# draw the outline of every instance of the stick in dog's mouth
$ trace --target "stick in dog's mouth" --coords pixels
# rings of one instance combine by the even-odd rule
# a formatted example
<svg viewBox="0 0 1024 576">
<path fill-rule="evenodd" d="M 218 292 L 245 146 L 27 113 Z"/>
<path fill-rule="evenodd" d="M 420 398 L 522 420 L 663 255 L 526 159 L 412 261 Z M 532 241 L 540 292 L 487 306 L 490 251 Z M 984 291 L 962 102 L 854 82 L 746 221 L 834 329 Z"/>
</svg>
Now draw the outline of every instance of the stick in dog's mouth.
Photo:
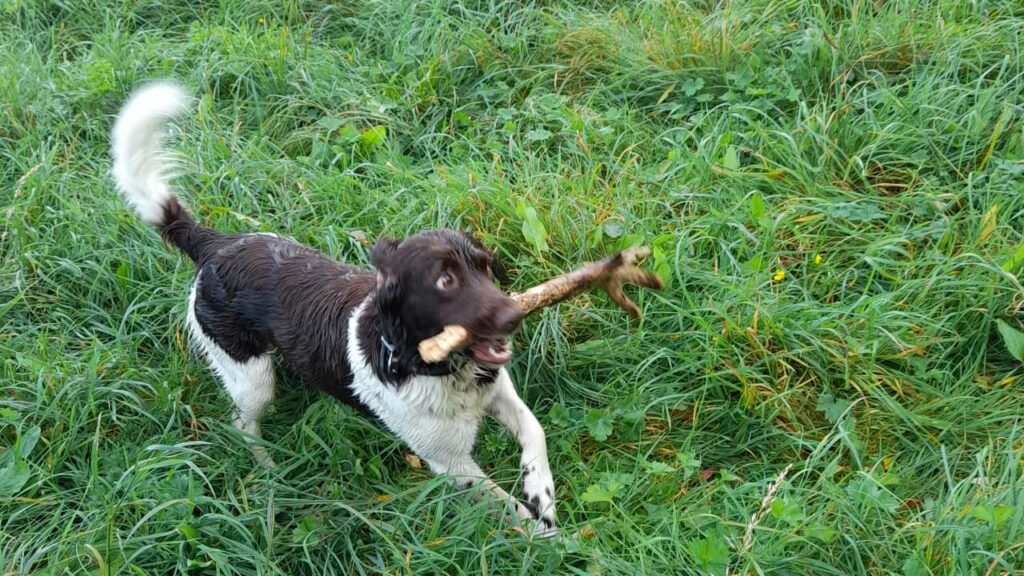
<svg viewBox="0 0 1024 576">
<path fill-rule="evenodd" d="M 654 274 L 638 268 L 635 264 L 637 260 L 649 254 L 650 250 L 644 246 L 623 251 L 601 261 L 588 263 L 573 271 L 555 278 L 521 293 L 510 295 L 526 316 L 539 309 L 568 299 L 586 290 L 597 287 L 605 290 L 616 304 L 625 310 L 631 317 L 639 317 L 639 308 L 622 291 L 623 284 L 634 284 L 654 289 L 661 289 L 664 283 Z M 475 359 L 486 364 L 502 365 L 511 358 L 511 351 L 506 338 L 480 338 L 473 340 L 469 331 L 462 326 L 452 325 L 445 327 L 441 333 L 420 343 L 418 349 L 423 360 L 428 363 L 436 363 L 442 361 L 453 351 L 466 346 Z"/>
</svg>

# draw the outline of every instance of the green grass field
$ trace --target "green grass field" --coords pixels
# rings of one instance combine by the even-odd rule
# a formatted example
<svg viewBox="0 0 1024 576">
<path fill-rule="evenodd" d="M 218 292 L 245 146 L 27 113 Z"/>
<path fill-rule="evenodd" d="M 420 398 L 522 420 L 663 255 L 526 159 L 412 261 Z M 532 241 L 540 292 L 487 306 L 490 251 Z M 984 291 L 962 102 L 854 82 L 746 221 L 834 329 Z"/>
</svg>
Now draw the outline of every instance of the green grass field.
<svg viewBox="0 0 1024 576">
<path fill-rule="evenodd" d="M 1024 573 L 1024 288 L 1024 7 L 1018 0 L 816 0 L 577 2 L 358 0 L 354 2 L 222 0 L 201 8 L 187 0 L 6 0 L 0 11 L 0 574 L 794 574 L 995 575 Z M 230 421 L 229 402 L 187 342 L 182 318 L 193 266 L 126 210 L 109 179 L 110 120 L 133 87 L 154 78 L 178 78 L 198 97 L 196 112 L 176 123 L 171 147 L 182 157 L 178 189 L 203 221 L 224 231 L 279 231 L 346 261 L 363 263 L 372 240 L 440 226 L 473 229 L 510 263 L 518 289 L 637 242 L 656 248 L 650 264 L 670 282 L 666 292 L 636 294 L 645 318 L 633 327 L 605 296 L 588 294 L 527 320 L 511 368 L 523 396 L 547 429 L 564 539 L 529 540 L 489 505 L 408 464 L 404 445 L 355 412 L 287 380 L 263 429 L 279 468 L 259 469 Z M 478 460 L 507 489 L 517 482 L 519 449 L 510 435 L 490 424 L 478 439 Z"/>
</svg>

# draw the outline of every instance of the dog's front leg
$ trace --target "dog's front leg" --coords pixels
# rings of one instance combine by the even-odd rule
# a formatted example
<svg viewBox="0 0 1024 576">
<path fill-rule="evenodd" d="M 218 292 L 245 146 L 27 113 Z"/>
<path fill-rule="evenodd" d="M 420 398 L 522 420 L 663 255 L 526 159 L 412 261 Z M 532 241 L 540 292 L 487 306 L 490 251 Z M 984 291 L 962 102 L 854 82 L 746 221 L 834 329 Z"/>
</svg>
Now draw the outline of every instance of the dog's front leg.
<svg viewBox="0 0 1024 576">
<path fill-rule="evenodd" d="M 430 456 L 423 456 L 433 472 L 440 475 L 446 475 L 453 478 L 458 488 L 463 489 L 480 488 L 478 494 L 487 495 L 511 507 L 519 518 L 526 519 L 534 518 L 529 508 L 514 498 L 503 489 L 491 480 L 475 461 L 470 454 L 434 454 Z"/>
<path fill-rule="evenodd" d="M 517 394 L 513 382 L 505 369 L 500 370 L 496 383 L 499 389 L 488 409 L 489 414 L 508 429 L 516 438 L 522 447 L 521 466 L 522 472 L 523 504 L 528 508 L 531 517 L 538 521 L 540 533 L 548 535 L 557 533 L 554 485 L 547 455 L 545 432 L 533 414 Z"/>
</svg>

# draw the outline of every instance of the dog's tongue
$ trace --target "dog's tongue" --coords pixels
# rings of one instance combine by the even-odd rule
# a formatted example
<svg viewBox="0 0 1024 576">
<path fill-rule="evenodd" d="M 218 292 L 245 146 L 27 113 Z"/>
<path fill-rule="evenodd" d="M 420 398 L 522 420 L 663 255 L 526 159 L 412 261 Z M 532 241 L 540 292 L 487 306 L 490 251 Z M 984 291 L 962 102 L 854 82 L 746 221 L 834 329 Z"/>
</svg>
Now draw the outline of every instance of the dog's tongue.
<svg viewBox="0 0 1024 576">
<path fill-rule="evenodd" d="M 475 361 L 496 365 L 502 365 L 509 361 L 511 357 L 511 350 L 505 338 L 495 339 L 477 339 L 468 347 Z"/>
</svg>

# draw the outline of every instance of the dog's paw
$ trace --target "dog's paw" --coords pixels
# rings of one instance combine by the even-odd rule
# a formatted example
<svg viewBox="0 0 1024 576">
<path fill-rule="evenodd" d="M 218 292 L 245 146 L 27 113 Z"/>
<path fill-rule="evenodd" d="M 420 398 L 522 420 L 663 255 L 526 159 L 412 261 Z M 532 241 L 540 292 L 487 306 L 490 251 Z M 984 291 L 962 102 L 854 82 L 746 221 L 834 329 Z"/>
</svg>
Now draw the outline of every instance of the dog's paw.
<svg viewBox="0 0 1024 576">
<path fill-rule="evenodd" d="M 559 527 L 551 523 L 549 519 L 545 518 L 542 518 L 538 520 L 532 520 L 532 534 L 537 537 L 548 538 L 557 537 L 560 533 Z"/>
<path fill-rule="evenodd" d="M 548 467 L 541 464 L 523 465 L 522 487 L 524 499 L 521 504 L 529 511 L 529 517 L 536 521 L 534 533 L 540 535 L 549 536 L 556 535 L 558 531 L 556 524 L 556 510 L 552 475 Z"/>
<path fill-rule="evenodd" d="M 254 445 L 252 447 L 253 455 L 258 465 L 268 470 L 276 468 L 277 465 L 264 446 Z"/>
</svg>

